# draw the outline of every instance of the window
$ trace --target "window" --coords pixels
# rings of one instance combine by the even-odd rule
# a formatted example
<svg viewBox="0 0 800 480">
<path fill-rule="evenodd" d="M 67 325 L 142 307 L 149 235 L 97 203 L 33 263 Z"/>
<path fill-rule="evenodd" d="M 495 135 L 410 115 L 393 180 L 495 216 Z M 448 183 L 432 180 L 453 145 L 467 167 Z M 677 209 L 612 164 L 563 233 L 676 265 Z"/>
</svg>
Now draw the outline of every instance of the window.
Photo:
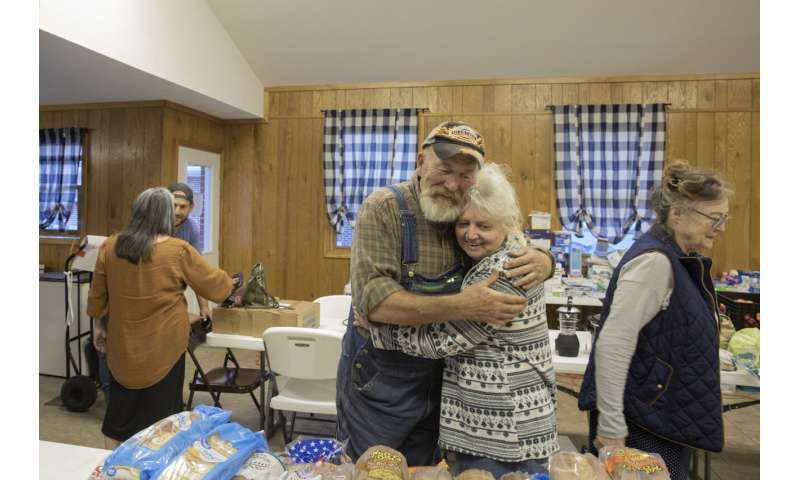
<svg viewBox="0 0 800 480">
<path fill-rule="evenodd" d="M 194 207 L 189 216 L 198 226 L 198 228 L 201 233 L 201 246 L 200 250 L 202 254 L 208 251 L 211 243 L 211 224 L 209 216 L 206 212 L 210 212 L 211 207 L 209 194 L 212 188 L 211 183 L 212 178 L 210 168 L 206 166 L 189 164 L 187 167 L 187 183 L 193 191 L 194 197 Z"/>
<path fill-rule="evenodd" d="M 84 195 L 83 188 L 85 171 L 84 164 L 84 155 L 87 130 L 80 128 L 52 128 L 50 129 L 40 129 L 39 174 L 39 217 L 40 233 L 46 236 L 57 236 L 56 233 L 81 234 L 81 220 L 84 209 Z"/>
<path fill-rule="evenodd" d="M 340 231 L 336 236 L 336 248 L 350 248 L 352 245 L 353 233 L 353 229 L 349 222 L 344 222 L 341 227 Z"/>
<path fill-rule="evenodd" d="M 327 220 L 325 257 L 348 258 L 359 208 L 368 195 L 377 188 L 408 180 L 415 168 L 417 144 L 418 109 L 354 109 L 325 111 L 323 150 L 323 162 Z"/>
</svg>

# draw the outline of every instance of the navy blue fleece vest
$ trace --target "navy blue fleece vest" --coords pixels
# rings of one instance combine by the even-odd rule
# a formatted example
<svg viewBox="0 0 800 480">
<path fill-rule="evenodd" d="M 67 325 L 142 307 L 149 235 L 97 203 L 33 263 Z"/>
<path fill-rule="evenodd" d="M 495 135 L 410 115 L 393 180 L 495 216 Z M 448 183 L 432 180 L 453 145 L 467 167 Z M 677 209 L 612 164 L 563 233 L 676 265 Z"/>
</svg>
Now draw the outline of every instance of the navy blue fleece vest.
<svg viewBox="0 0 800 480">
<path fill-rule="evenodd" d="M 674 288 L 667 309 L 660 312 L 641 330 L 626 382 L 624 397 L 624 411 L 627 422 L 632 422 L 656 435 L 677 443 L 714 452 L 721 451 L 724 442 L 722 418 L 718 348 L 719 338 L 716 316 L 716 298 L 710 274 L 711 260 L 698 255 L 685 256 L 674 241 L 661 226 L 655 226 L 641 236 L 623 257 L 613 274 L 606 295 L 600 321 L 600 333 L 609 313 L 619 275 L 624 265 L 637 256 L 650 251 L 660 251 L 670 259 L 674 277 Z M 579 409 L 584 410 L 596 409 L 595 360 L 593 349 L 584 377 L 579 398 Z"/>
</svg>

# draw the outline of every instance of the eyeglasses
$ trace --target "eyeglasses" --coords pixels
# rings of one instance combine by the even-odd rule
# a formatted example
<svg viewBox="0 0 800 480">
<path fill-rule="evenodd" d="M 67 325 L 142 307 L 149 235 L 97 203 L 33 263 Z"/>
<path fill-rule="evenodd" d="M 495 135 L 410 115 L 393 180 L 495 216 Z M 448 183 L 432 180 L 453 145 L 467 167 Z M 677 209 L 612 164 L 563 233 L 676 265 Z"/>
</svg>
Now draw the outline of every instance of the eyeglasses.
<svg viewBox="0 0 800 480">
<path fill-rule="evenodd" d="M 712 228 L 716 229 L 726 224 L 731 218 L 729 214 L 722 214 L 713 216 L 702 212 L 694 208 L 691 208 L 692 211 L 712 221 Z"/>
</svg>

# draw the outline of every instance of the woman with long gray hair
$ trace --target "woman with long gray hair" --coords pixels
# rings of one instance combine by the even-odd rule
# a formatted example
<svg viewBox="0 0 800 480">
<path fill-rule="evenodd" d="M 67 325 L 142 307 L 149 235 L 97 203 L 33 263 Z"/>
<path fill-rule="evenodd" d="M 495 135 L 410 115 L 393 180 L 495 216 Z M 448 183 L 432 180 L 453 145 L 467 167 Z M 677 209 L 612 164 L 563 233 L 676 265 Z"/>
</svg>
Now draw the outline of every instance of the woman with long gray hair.
<svg viewBox="0 0 800 480">
<path fill-rule="evenodd" d="M 203 297 L 222 303 L 232 292 L 234 282 L 225 272 L 208 264 L 188 242 L 171 237 L 173 226 L 173 196 L 166 188 L 150 188 L 141 193 L 134 202 L 130 221 L 122 232 L 109 238 L 100 249 L 89 294 L 87 313 L 94 318 L 108 317 L 107 326 L 98 325 L 95 331 L 95 348 L 106 353 L 111 376 L 109 399 L 101 432 L 110 440 L 106 446 L 113 446 L 159 420 L 183 409 L 184 352 L 189 338 L 190 322 L 184 292 L 187 285 Z"/>
</svg>

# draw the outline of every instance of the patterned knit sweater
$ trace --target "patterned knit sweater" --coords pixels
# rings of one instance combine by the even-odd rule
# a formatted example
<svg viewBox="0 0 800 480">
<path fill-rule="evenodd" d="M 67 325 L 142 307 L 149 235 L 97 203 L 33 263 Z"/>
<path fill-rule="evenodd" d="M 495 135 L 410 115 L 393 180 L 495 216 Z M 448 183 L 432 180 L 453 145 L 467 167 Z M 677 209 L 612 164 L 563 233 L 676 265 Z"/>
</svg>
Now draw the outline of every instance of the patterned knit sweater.
<svg viewBox="0 0 800 480">
<path fill-rule="evenodd" d="M 499 279 L 490 286 L 496 291 L 528 297 L 527 306 L 515 319 L 498 328 L 482 322 L 460 321 L 411 327 L 388 325 L 372 331 L 373 342 L 379 348 L 399 350 L 411 355 L 432 358 L 446 357 L 443 378 L 439 443 L 443 449 L 508 462 L 547 458 L 558 451 L 556 424 L 556 386 L 546 319 L 543 285 L 539 285 L 526 292 L 512 285 L 501 267 L 510 258 L 505 246 L 472 267 L 465 278 L 461 289 L 487 278 L 494 271 L 500 271 Z"/>
</svg>

